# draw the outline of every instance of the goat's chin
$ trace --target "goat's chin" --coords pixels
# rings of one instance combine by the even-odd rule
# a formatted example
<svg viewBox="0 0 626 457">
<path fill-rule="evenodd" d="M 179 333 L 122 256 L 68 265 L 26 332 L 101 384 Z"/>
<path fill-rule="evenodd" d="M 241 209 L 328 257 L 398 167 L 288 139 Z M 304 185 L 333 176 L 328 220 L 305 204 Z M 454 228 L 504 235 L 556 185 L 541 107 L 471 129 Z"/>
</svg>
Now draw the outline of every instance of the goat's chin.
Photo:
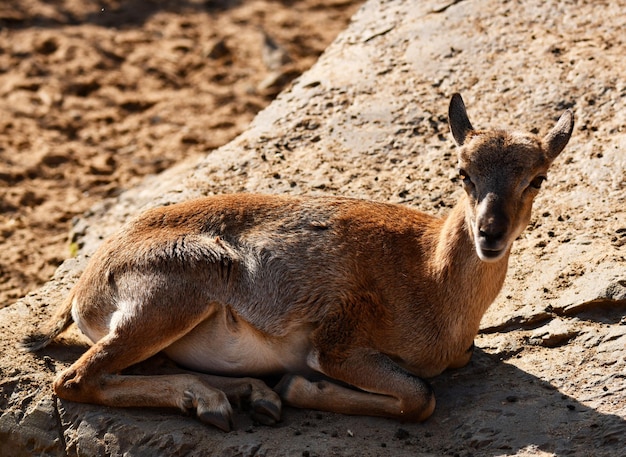
<svg viewBox="0 0 626 457">
<path fill-rule="evenodd" d="M 506 247 L 502 249 L 496 250 L 489 250 L 476 246 L 476 252 L 480 260 L 487 263 L 493 263 L 498 261 L 502 259 L 506 254 L 508 250 Z"/>
</svg>

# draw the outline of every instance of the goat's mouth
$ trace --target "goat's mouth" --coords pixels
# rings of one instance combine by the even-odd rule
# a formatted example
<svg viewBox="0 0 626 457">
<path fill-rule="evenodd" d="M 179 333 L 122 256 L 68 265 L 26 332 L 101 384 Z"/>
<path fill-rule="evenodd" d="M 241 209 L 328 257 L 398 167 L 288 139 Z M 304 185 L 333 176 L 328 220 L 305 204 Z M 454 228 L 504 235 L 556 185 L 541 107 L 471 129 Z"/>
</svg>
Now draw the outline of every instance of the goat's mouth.
<svg viewBox="0 0 626 457">
<path fill-rule="evenodd" d="M 492 230 L 488 231 L 479 230 L 476 226 L 473 231 L 473 236 L 476 254 L 483 262 L 495 262 L 501 259 L 508 251 L 512 243 L 512 239 L 509 230 L 503 229 L 497 232 Z"/>
<path fill-rule="evenodd" d="M 476 252 L 478 256 L 482 261 L 487 262 L 494 262 L 500 260 L 504 256 L 508 249 L 508 243 L 503 239 L 495 241 L 491 241 L 483 239 L 479 239 L 475 246 Z"/>
<path fill-rule="evenodd" d="M 477 247 L 477 252 L 478 256 L 482 261 L 489 262 L 494 262 L 499 260 L 503 257 L 506 252 L 506 248 L 500 249 L 488 249 Z"/>
</svg>

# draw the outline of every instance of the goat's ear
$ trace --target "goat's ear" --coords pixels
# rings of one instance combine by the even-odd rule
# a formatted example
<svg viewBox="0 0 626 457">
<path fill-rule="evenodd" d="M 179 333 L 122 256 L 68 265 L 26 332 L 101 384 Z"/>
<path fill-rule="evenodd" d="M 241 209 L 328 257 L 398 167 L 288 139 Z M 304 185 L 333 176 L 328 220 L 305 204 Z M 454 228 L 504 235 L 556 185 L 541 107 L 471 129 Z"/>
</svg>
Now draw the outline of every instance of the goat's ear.
<svg viewBox="0 0 626 457">
<path fill-rule="evenodd" d="M 572 111 L 569 109 L 563 113 L 557 123 L 553 128 L 543 139 L 544 147 L 550 160 L 553 160 L 564 148 L 567 144 L 571 136 L 574 125 L 574 116 Z"/>
<path fill-rule="evenodd" d="M 455 141 L 459 146 L 463 145 L 469 132 L 473 130 L 472 126 L 467 115 L 465 105 L 461 96 L 459 93 L 455 93 L 452 97 L 450 103 L 448 113 L 450 129 Z"/>
</svg>

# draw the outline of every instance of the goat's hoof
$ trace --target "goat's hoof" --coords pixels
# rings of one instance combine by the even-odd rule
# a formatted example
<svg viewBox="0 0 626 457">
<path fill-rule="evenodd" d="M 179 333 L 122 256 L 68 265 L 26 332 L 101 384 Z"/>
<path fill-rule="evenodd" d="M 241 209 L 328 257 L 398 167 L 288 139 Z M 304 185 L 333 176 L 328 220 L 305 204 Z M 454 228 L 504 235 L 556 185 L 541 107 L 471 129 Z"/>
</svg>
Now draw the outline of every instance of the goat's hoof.
<svg viewBox="0 0 626 457">
<path fill-rule="evenodd" d="M 264 399 L 255 401 L 252 405 L 252 419 L 263 425 L 274 425 L 281 420 L 281 406 L 280 399 L 277 403 Z"/>
<path fill-rule="evenodd" d="M 200 421 L 214 426 L 226 432 L 233 430 L 232 409 L 225 395 L 220 391 L 221 395 L 210 396 L 206 399 L 195 394 L 189 391 L 185 391 L 184 394 L 183 404 L 186 410 L 195 410 L 197 416 Z"/>
<path fill-rule="evenodd" d="M 234 427 L 232 418 L 229 413 L 226 415 L 222 413 L 207 410 L 202 412 L 198 412 L 197 417 L 204 423 L 209 424 L 216 427 L 225 432 L 230 432 Z"/>
<path fill-rule="evenodd" d="M 263 425 L 273 425 L 279 421 L 281 416 L 282 403 L 279 395 L 264 384 L 262 386 L 253 390 L 250 396 L 250 404 L 252 411 L 252 418 Z"/>
</svg>

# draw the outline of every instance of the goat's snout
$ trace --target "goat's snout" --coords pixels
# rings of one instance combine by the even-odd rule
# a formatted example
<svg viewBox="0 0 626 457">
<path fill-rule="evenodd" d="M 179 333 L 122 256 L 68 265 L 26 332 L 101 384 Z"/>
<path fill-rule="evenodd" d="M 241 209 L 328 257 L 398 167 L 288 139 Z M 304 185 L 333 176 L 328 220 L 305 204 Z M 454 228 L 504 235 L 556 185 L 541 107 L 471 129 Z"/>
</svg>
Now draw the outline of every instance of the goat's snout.
<svg viewBox="0 0 626 457">
<path fill-rule="evenodd" d="M 478 229 L 479 231 L 479 240 L 486 245 L 496 245 L 504 239 L 507 232 L 508 222 L 503 218 L 497 218 L 492 216 L 484 223 L 479 225 Z"/>
<path fill-rule="evenodd" d="M 476 245 L 477 252 L 480 258 L 485 261 L 496 260 L 502 257 L 508 246 L 508 236 L 510 221 L 499 198 L 493 194 L 489 194 L 479 206 L 479 210 L 477 216 L 475 231 Z"/>
</svg>

